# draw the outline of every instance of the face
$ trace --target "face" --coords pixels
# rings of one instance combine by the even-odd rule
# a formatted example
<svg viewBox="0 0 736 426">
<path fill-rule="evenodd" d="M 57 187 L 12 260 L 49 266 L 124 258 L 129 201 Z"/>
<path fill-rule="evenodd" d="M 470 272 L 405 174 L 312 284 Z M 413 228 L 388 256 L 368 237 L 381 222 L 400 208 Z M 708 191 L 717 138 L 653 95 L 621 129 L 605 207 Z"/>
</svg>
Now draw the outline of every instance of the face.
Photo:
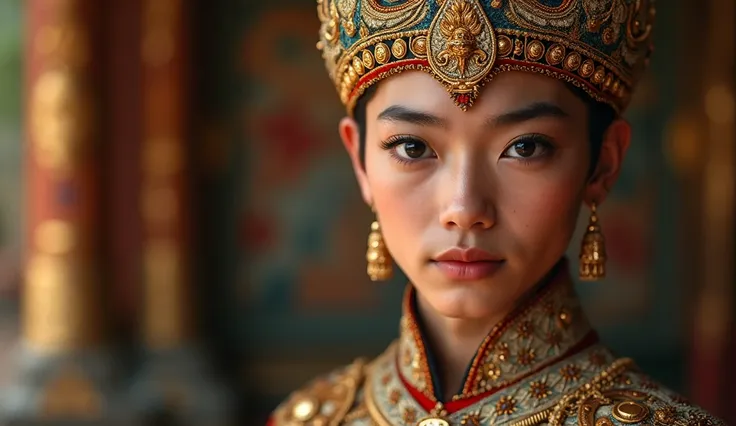
<svg viewBox="0 0 736 426">
<path fill-rule="evenodd" d="M 542 75 L 512 72 L 502 73 L 485 86 L 473 107 L 464 112 L 456 106 L 443 87 L 426 73 L 411 70 L 381 81 L 372 99 L 367 103 L 365 169 L 359 157 L 359 131 L 353 119 L 341 121 L 341 136 L 351 156 L 364 199 L 376 212 L 389 252 L 415 286 L 423 301 L 439 314 L 453 318 L 479 319 L 510 310 L 520 297 L 543 278 L 566 251 L 583 202 L 601 202 L 616 177 L 628 140 L 628 125 L 617 121 L 607 134 L 597 171 L 589 176 L 590 155 L 587 106 L 560 81 Z"/>
</svg>

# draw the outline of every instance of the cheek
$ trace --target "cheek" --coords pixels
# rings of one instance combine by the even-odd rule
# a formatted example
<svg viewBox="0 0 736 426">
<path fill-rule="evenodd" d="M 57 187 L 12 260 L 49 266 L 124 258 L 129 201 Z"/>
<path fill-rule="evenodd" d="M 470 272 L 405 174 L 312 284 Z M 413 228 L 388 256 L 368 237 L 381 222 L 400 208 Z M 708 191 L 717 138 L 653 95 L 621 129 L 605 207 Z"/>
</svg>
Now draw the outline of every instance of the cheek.
<svg viewBox="0 0 736 426">
<path fill-rule="evenodd" d="M 509 173 L 509 178 L 502 180 L 507 183 L 503 186 L 496 206 L 501 220 L 509 225 L 518 242 L 525 245 L 527 250 L 553 248 L 559 250 L 566 247 L 577 223 L 577 216 L 582 202 L 585 174 L 583 165 L 577 162 L 561 163 L 544 171 L 528 173 Z"/>
<path fill-rule="evenodd" d="M 430 221 L 437 216 L 433 212 L 433 205 L 431 201 L 434 193 L 429 172 L 415 171 L 408 173 L 404 171 L 385 153 L 379 151 L 377 147 L 375 152 L 368 153 L 366 168 L 368 181 L 372 192 L 375 209 L 379 215 L 385 241 L 392 255 L 398 263 L 405 264 L 409 260 L 411 252 L 416 252 L 416 245 L 420 241 L 425 230 L 431 225 Z"/>
</svg>

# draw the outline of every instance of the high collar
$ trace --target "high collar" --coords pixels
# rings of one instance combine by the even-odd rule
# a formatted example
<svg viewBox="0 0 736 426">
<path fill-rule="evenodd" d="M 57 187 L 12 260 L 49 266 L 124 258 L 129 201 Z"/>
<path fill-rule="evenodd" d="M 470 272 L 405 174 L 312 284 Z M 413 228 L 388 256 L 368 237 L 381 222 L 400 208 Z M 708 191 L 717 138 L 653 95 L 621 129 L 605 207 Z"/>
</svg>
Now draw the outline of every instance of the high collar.
<svg viewBox="0 0 736 426">
<path fill-rule="evenodd" d="M 596 342 L 597 338 L 584 315 L 570 277 L 567 262 L 562 260 L 545 281 L 536 287 L 521 304 L 493 328 L 480 345 L 467 369 L 462 388 L 451 400 L 455 402 L 474 400 L 488 396 Z M 416 292 L 413 286 L 409 285 L 404 297 L 399 344 L 396 360 L 400 377 L 412 394 L 428 403 L 443 402 L 436 381 L 438 367 L 427 343 L 416 308 Z"/>
</svg>

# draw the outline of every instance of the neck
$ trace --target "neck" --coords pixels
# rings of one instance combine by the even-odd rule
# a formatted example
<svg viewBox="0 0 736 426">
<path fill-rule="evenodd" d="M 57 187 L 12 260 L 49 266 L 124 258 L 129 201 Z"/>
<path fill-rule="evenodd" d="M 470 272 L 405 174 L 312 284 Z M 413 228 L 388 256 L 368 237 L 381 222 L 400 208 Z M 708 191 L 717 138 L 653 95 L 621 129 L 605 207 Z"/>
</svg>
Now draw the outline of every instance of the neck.
<svg viewBox="0 0 736 426">
<path fill-rule="evenodd" d="M 446 401 L 453 397 L 464 382 L 467 369 L 476 354 L 481 344 L 495 326 L 506 318 L 519 304 L 524 302 L 528 296 L 532 295 L 552 277 L 560 267 L 566 267 L 562 261 L 556 265 L 540 282 L 512 305 L 499 310 L 484 318 L 452 318 L 444 316 L 434 310 L 421 294 L 416 293 L 418 313 L 424 326 L 424 333 L 437 363 L 441 368 L 436 379 L 440 381 L 443 393 L 442 398 Z"/>
<path fill-rule="evenodd" d="M 436 378 L 441 381 L 444 400 L 448 400 L 455 395 L 463 383 L 466 371 L 478 348 L 493 327 L 508 315 L 508 310 L 496 313 L 492 316 L 480 319 L 468 319 L 444 317 L 433 310 L 421 295 L 417 293 L 417 308 L 423 323 L 426 337 L 438 364 L 442 366 Z"/>
</svg>

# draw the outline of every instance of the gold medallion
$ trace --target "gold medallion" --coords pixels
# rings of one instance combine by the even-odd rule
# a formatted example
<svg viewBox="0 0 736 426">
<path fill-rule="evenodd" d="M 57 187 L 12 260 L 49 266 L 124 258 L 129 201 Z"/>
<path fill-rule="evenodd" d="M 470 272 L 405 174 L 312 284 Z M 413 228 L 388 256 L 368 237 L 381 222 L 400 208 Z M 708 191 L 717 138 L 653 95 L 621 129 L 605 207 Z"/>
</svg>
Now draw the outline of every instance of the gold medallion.
<svg viewBox="0 0 736 426">
<path fill-rule="evenodd" d="M 622 422 L 628 424 L 639 423 L 647 417 L 649 413 L 649 409 L 645 406 L 637 402 L 631 401 L 624 401 L 615 405 L 612 411 L 613 417 Z"/>
</svg>

